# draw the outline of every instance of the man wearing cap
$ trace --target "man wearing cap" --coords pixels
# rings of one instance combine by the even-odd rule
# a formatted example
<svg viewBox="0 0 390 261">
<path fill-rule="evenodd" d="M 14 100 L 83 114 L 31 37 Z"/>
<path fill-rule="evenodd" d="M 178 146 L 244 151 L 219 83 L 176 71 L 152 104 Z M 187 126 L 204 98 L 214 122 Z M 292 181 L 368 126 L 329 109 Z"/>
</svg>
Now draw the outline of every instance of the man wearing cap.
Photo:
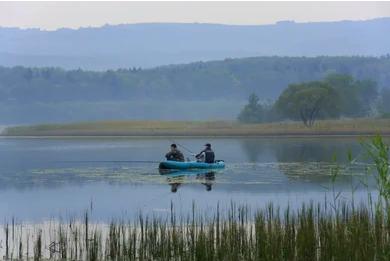
<svg viewBox="0 0 390 261">
<path fill-rule="evenodd" d="M 170 148 L 170 150 L 165 156 L 167 160 L 176 161 L 184 162 L 184 156 L 180 150 L 178 150 L 176 144 L 172 144 Z"/>
<path fill-rule="evenodd" d="M 206 145 L 205 143 L 205 149 L 203 150 L 198 154 L 195 157 L 199 160 L 203 158 L 205 163 L 214 163 L 215 161 L 215 155 L 212 149 L 211 148 L 211 144 L 207 143 Z"/>
</svg>

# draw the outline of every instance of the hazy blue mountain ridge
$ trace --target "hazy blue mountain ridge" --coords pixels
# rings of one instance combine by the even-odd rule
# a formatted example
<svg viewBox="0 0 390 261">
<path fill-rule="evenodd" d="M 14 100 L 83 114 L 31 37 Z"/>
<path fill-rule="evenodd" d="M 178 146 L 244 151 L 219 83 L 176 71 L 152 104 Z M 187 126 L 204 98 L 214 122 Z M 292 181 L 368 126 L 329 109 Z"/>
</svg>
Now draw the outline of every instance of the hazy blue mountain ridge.
<svg viewBox="0 0 390 261">
<path fill-rule="evenodd" d="M 282 56 L 355 55 L 376 56 L 390 53 L 390 17 L 365 21 L 349 21 L 306 23 L 282 22 L 270 25 L 230 25 L 208 24 L 178 24 L 172 23 L 152 24 L 133 24 L 97 27 L 99 28 L 63 29 L 52 31 L 43 31 L 35 29 L 0 28 L 0 65 L 9 66 L 19 65 L 30 66 L 58 66 L 66 68 L 107 69 L 138 67 L 152 67 L 161 65 L 244 57 L 277 55 Z"/>
</svg>

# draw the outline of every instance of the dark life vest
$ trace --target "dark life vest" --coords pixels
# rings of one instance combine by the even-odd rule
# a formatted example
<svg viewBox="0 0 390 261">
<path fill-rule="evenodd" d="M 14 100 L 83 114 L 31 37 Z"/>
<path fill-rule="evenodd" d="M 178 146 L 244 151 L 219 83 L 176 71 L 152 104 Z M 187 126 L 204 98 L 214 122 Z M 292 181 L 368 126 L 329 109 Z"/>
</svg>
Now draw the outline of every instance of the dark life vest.
<svg viewBox="0 0 390 261">
<path fill-rule="evenodd" d="M 205 157 L 205 163 L 214 163 L 215 161 L 215 156 L 214 152 L 210 149 L 206 149 L 205 151 L 204 149 Z"/>
</svg>

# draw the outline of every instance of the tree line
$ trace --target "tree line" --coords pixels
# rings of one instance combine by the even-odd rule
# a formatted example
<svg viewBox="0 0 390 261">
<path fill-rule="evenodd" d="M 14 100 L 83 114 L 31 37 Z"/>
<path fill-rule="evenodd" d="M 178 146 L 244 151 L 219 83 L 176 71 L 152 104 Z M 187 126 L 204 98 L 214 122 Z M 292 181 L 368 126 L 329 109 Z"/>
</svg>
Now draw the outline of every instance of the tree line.
<svg viewBox="0 0 390 261">
<path fill-rule="evenodd" d="M 390 99 L 390 89 L 385 89 L 379 90 L 376 82 L 372 80 L 358 80 L 349 75 L 343 74 L 330 74 L 321 80 L 289 84 L 273 104 L 269 104 L 261 103 L 259 98 L 255 93 L 249 96 L 248 103 L 242 110 L 238 116 L 239 121 L 247 123 L 256 123 L 276 121 L 284 119 L 297 120 L 302 121 L 305 126 L 310 127 L 314 124 L 317 119 L 332 119 L 342 117 L 364 117 L 376 115 L 386 116 L 390 111 L 390 107 L 388 102 Z"/>
<path fill-rule="evenodd" d="M 289 84 L 296 82 L 302 82 L 318 80 L 331 73 L 348 74 L 358 80 L 369 79 L 376 79 L 379 88 L 390 87 L 390 56 L 377 57 L 324 57 L 260 57 L 236 59 L 226 59 L 222 61 L 202 62 L 180 65 L 163 66 L 151 69 L 132 68 L 102 71 L 66 70 L 55 68 L 0 67 L 0 102 L 19 102 L 23 104 L 34 102 L 89 101 L 127 101 L 145 99 L 170 100 L 174 99 L 203 101 L 219 99 L 244 100 L 253 92 L 263 99 L 276 99 Z"/>
</svg>

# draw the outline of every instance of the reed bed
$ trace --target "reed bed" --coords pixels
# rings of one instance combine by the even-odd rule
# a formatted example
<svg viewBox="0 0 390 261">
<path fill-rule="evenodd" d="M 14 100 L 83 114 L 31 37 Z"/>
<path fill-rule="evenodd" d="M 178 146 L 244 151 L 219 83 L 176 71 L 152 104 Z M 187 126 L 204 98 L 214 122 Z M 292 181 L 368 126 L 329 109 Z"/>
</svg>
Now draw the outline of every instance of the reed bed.
<svg viewBox="0 0 390 261">
<path fill-rule="evenodd" d="M 7 136 L 202 136 L 268 136 L 288 136 L 325 135 L 373 135 L 377 134 L 390 135 L 390 121 L 387 119 L 365 118 L 360 119 L 320 120 L 315 123 L 312 128 L 308 128 L 300 122 L 279 122 L 255 124 L 246 124 L 228 121 L 110 121 L 84 122 L 64 124 L 45 124 L 37 125 L 8 127 L 0 135 Z"/>
<path fill-rule="evenodd" d="M 390 217 L 385 208 L 369 207 L 365 205 L 340 204 L 337 210 L 324 203 L 323 205 L 305 205 L 294 211 L 289 208 L 282 211 L 272 205 L 252 212 L 248 207 L 233 205 L 225 211 L 218 208 L 211 217 L 200 215 L 194 207 L 192 213 L 185 217 L 176 215 L 172 207 L 171 213 L 165 217 L 150 217 L 140 214 L 136 221 L 113 221 L 107 225 L 91 224 L 87 213 L 82 222 L 73 220 L 32 227 L 13 223 L 4 225 L 4 259 L 9 260 L 159 260 L 325 260 L 390 260 Z"/>
</svg>

